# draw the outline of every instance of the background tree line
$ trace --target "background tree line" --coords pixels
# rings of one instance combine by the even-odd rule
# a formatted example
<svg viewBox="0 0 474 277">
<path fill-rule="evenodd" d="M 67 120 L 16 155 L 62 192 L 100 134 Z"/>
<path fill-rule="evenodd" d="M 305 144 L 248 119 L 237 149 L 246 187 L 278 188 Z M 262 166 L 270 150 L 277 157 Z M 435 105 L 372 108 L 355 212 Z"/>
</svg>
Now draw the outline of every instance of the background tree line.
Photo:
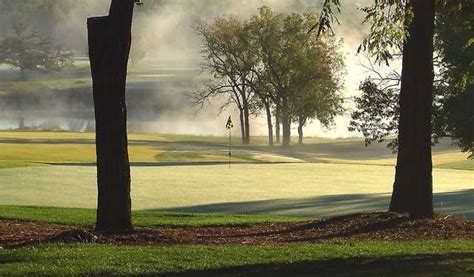
<svg viewBox="0 0 474 277">
<path fill-rule="evenodd" d="M 232 105 L 238 109 L 243 144 L 250 144 L 250 118 L 264 113 L 267 120 L 269 145 L 274 146 L 274 138 L 285 147 L 290 146 L 291 126 L 294 122 L 298 127 L 299 143 L 303 143 L 303 127 L 313 120 L 318 120 L 324 128 L 331 126 L 336 116 L 343 113 L 343 101 L 340 91 L 343 85 L 344 65 L 343 57 L 340 51 L 342 43 L 335 40 L 333 36 L 326 34 L 321 35 L 310 31 L 312 26 L 318 24 L 319 17 L 311 13 L 276 14 L 269 7 L 263 6 L 248 20 L 242 20 L 232 16 L 220 17 L 211 22 L 197 21 L 195 28 L 202 38 L 203 70 L 212 76 L 202 89 L 192 93 L 193 104 L 203 107 L 213 101 L 220 103 L 222 110 Z"/>
</svg>

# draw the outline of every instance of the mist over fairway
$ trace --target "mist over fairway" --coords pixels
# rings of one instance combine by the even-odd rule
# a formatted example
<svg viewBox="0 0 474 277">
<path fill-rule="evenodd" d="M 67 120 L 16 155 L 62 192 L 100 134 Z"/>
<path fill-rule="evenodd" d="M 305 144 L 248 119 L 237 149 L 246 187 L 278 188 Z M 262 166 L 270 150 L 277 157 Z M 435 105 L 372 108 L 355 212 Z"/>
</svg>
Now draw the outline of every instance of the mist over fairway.
<svg viewBox="0 0 474 277">
<path fill-rule="evenodd" d="M 132 48 L 132 59 L 134 52 L 145 52 L 145 59 L 140 63 L 131 62 L 128 79 L 127 92 L 127 101 L 129 113 L 129 130 L 137 132 L 214 135 L 225 135 L 223 124 L 230 113 L 237 119 L 236 109 L 231 107 L 221 114 L 219 112 L 220 100 L 201 112 L 195 107 L 190 107 L 189 94 L 202 86 L 202 79 L 209 77 L 198 70 L 203 58 L 200 52 L 200 38 L 193 28 L 196 19 L 211 20 L 221 14 L 235 15 L 242 18 L 247 18 L 254 14 L 260 5 L 268 5 L 278 12 L 288 12 L 319 11 L 321 3 L 312 1 L 247 1 L 240 3 L 229 1 L 198 1 L 151 1 L 142 7 L 137 8 L 134 24 L 134 42 Z M 48 74 L 28 72 L 24 81 L 19 72 L 8 67 L 0 67 L 0 129 L 14 129 L 19 127 L 19 122 L 22 118 L 27 127 L 48 130 L 93 131 L 94 125 L 91 81 L 85 41 L 87 37 L 85 19 L 89 16 L 106 13 L 109 1 L 92 1 L 88 0 L 65 9 L 58 19 L 61 24 L 53 24 L 51 19 L 45 19 L 43 14 L 33 15 L 25 21 L 39 27 L 39 32 L 51 36 L 54 40 L 75 51 L 76 55 L 75 68 Z M 359 65 L 361 58 L 356 55 L 356 51 L 366 30 L 365 26 L 360 25 L 363 14 L 355 8 L 365 5 L 367 1 L 360 1 L 343 3 L 341 26 L 335 27 L 339 38 L 345 38 L 344 53 L 347 60 L 347 73 L 344 97 L 351 97 L 358 94 L 357 88 L 363 76 Z M 347 132 L 348 114 L 337 118 L 337 124 L 330 130 L 323 130 L 317 122 L 311 124 L 307 127 L 306 134 L 311 136 L 346 137 L 359 134 Z M 265 121 L 262 114 L 252 120 L 252 135 L 266 135 Z M 0 32 L 7 34 L 11 24 L 9 17 L 14 11 L 6 12 Z M 346 106 L 351 108 L 353 103 L 347 102 Z"/>
</svg>

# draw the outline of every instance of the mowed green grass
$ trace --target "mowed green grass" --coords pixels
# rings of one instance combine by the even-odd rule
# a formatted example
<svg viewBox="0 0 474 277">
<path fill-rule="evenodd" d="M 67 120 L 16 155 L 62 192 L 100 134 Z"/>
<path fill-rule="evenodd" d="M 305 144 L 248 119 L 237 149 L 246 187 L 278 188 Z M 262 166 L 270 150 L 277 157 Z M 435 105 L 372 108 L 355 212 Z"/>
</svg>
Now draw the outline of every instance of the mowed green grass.
<svg viewBox="0 0 474 277">
<path fill-rule="evenodd" d="M 230 213 L 235 214 L 269 214 L 284 215 L 323 216 L 374 210 L 384 210 L 388 204 L 388 196 L 391 191 L 394 172 L 393 167 L 346 164 L 242 164 L 234 165 L 230 168 L 226 165 L 202 166 L 145 166 L 132 168 L 132 191 L 133 209 L 168 209 L 173 211 Z M 0 170 L 1 187 L 0 203 L 8 205 L 23 205 L 94 208 L 96 204 L 96 169 L 92 166 L 47 166 L 37 167 L 9 168 Z M 472 194 L 472 183 L 474 172 L 465 170 L 434 169 L 434 191 L 442 195 L 441 201 L 435 198 L 435 209 L 455 209 L 446 211 L 468 214 L 472 212 L 472 203 L 464 203 Z M 463 190 L 467 192 L 454 195 L 449 193 Z M 457 196 L 461 202 L 456 202 Z"/>
<path fill-rule="evenodd" d="M 144 134 L 130 134 L 130 154 L 132 165 L 132 190 L 133 210 L 158 210 L 234 214 L 265 214 L 321 217 L 356 212 L 386 210 L 394 176 L 393 155 L 385 147 L 364 148 L 361 139 L 328 139 L 310 138 L 303 146 L 293 146 L 290 150 L 270 149 L 264 145 L 264 138 L 256 138 L 251 146 L 236 145 L 233 161 L 238 163 L 229 168 L 227 164 L 226 138 L 183 135 Z M 96 181 L 94 133 L 42 132 L 17 132 L 5 131 L 0 133 L 0 204 L 92 208 L 96 205 Z M 441 212 L 455 213 L 463 216 L 474 217 L 474 212 L 469 200 L 473 195 L 474 171 L 470 170 L 472 161 L 465 160 L 465 155 L 445 143 L 437 146 L 434 157 L 435 165 L 434 173 L 435 209 Z M 465 170 L 444 169 L 448 163 L 465 163 Z M 303 161 L 314 161 L 319 163 L 307 163 Z M 216 165 L 201 165 L 211 162 Z"/>
<path fill-rule="evenodd" d="M 179 227 L 230 226 L 307 220 L 307 218 L 387 209 L 394 172 L 393 157 L 380 149 L 356 148 L 360 140 L 348 139 L 343 140 L 311 139 L 307 145 L 293 147 L 291 152 L 266 148 L 264 138 L 258 138 L 251 147 L 236 145 L 241 152 L 235 158 L 242 163 L 232 165 L 230 169 L 226 164 L 200 165 L 204 162 L 220 162 L 225 153 L 226 138 L 213 137 L 131 134 L 132 183 L 133 220 L 136 227 L 143 228 L 162 226 Z M 474 275 L 474 241 L 448 241 L 422 241 L 400 242 L 364 241 L 330 242 L 321 244 L 299 243 L 268 246 L 226 245 L 117 246 L 101 244 L 46 244 L 15 249 L 0 249 L 0 275 L 121 275 L 248 276 L 349 275 L 375 276 L 388 275 Z M 95 219 L 96 193 L 96 179 L 93 134 L 37 132 L 0 132 L 0 219 L 17 219 L 87 227 L 93 226 Z M 457 151 L 442 148 L 435 155 L 444 155 L 440 168 L 434 168 L 435 209 L 439 211 L 473 217 L 472 201 L 474 194 L 472 181 L 474 172 Z M 460 163 L 464 170 L 455 170 L 446 163 Z M 321 163 L 303 163 L 316 160 Z M 285 161 L 290 163 L 270 163 Z"/>
<path fill-rule="evenodd" d="M 349 271 L 353 274 L 375 276 L 390 274 L 461 274 L 468 275 L 474 273 L 474 241 L 451 240 L 453 241 L 423 241 L 401 242 L 363 241 L 332 242 L 321 244 L 298 243 L 268 246 L 236 245 L 179 245 L 157 246 L 115 246 L 104 244 L 46 244 L 14 249 L 0 249 L 0 275 L 53 275 L 57 276 L 72 275 L 111 275 L 136 274 L 202 276 L 253 276 L 313 274 L 343 275 Z M 198 227 L 243 225 L 265 223 L 299 221 L 305 219 L 264 216 L 238 216 L 168 213 L 149 211 L 135 211 L 132 216 L 136 227 Z M 0 219 L 15 219 L 72 225 L 80 227 L 91 227 L 94 222 L 94 209 L 71 209 L 57 208 L 0 206 Z"/>
<path fill-rule="evenodd" d="M 289 149 L 283 149 L 279 147 L 269 148 L 265 137 L 252 137 L 252 145 L 242 145 L 239 138 L 234 138 L 233 162 L 291 162 L 314 162 L 323 163 L 377 165 L 394 166 L 396 161 L 396 156 L 381 143 L 366 148 L 362 140 L 354 138 L 339 139 L 317 138 L 305 138 L 305 145 L 294 145 Z M 95 156 L 94 133 L 7 131 L 0 131 L 0 168 L 62 163 L 95 163 Z M 130 144 L 129 149 L 131 163 L 181 163 L 226 162 L 228 158 L 227 153 L 227 147 L 228 139 L 224 137 L 183 135 L 155 134 L 129 134 Z M 433 166 L 436 168 L 474 170 L 474 160 L 467 159 L 467 154 L 461 152 L 446 139 L 433 148 Z"/>
<path fill-rule="evenodd" d="M 350 242 L 315 244 L 302 243 L 268 246 L 223 245 L 217 246 L 195 245 L 163 246 L 121 246 L 99 245 L 44 245 L 13 250 L 0 249 L 0 275 L 84 275 L 121 275 L 125 274 L 142 275 L 167 275 L 174 274 L 188 276 L 312 276 L 316 273 L 331 276 L 351 275 L 364 276 L 399 275 L 419 276 L 432 275 L 441 276 L 445 274 L 467 276 L 474 274 L 474 241 L 425 241 L 403 242 L 361 241 L 348 241 Z"/>
<path fill-rule="evenodd" d="M 452 241 L 414 241 L 406 242 L 354 241 L 318 243 L 297 243 L 261 246 L 253 245 L 198 245 L 136 246 L 116 246 L 104 244 L 43 244 L 13 249 L 0 249 L 0 275 L 53 275 L 57 276 L 72 275 L 141 275 L 220 276 L 290 276 L 325 274 L 335 277 L 349 273 L 353 275 L 376 276 L 391 274 L 413 275 L 440 274 L 468 275 L 474 273 L 474 241 L 450 240 Z M 281 222 L 299 221 L 305 219 L 265 216 L 239 216 L 169 213 L 150 211 L 134 211 L 133 216 L 135 226 L 139 228 L 163 226 L 172 227 L 183 227 L 226 226 Z M 15 219 L 72 225 L 80 227 L 92 227 L 94 220 L 94 209 L 78 209 L 0 206 L 0 219 Z"/>
<path fill-rule="evenodd" d="M 6 168 L 56 164 L 87 164 L 96 163 L 94 133 L 76 133 L 58 132 L 0 131 L 0 168 Z M 131 163 L 146 164 L 175 163 L 224 163 L 228 161 L 227 139 L 222 137 L 202 136 L 172 135 L 132 134 L 128 136 L 130 141 L 129 150 Z M 255 153 L 236 149 L 232 156 L 234 162 L 298 162 L 301 160 L 272 153 Z"/>
</svg>

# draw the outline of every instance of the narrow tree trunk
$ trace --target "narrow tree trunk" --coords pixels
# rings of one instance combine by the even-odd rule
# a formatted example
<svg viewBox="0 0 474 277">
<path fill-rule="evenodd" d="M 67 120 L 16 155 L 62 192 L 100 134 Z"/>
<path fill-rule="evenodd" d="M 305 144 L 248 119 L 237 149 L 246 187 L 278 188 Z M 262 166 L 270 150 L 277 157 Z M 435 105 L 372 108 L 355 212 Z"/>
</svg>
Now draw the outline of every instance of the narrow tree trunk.
<svg viewBox="0 0 474 277">
<path fill-rule="evenodd" d="M 390 206 L 390 211 L 401 212 L 409 211 L 411 218 L 428 218 L 433 216 L 432 189 L 431 128 L 431 112 L 433 97 L 433 46 L 434 12 L 434 0 L 412 0 L 414 18 L 409 29 L 409 36 L 404 46 L 402 76 L 400 98 L 399 144 L 394 189 Z"/>
<path fill-rule="evenodd" d="M 283 133 L 283 137 L 282 146 L 285 148 L 290 146 L 291 138 L 291 121 L 287 100 L 286 98 L 283 98 L 282 103 L 281 111 L 282 115 Z"/>
<path fill-rule="evenodd" d="M 276 139 L 276 143 L 280 143 L 281 141 L 280 137 L 281 131 L 281 111 L 280 104 L 278 103 L 276 104 L 275 115 L 275 129 Z"/>
<path fill-rule="evenodd" d="M 241 129 L 241 136 L 242 144 L 245 144 L 246 133 L 245 128 L 244 115 L 243 110 L 242 108 L 239 112 L 239 117 Z"/>
<path fill-rule="evenodd" d="M 131 43 L 131 28 L 134 4 L 134 0 L 112 0 L 109 16 L 88 18 L 89 52 L 93 85 L 93 91 L 96 125 L 97 180 L 98 184 L 98 203 L 96 229 L 102 230 L 132 229 L 131 214 L 130 183 L 130 170 L 128 152 L 127 125 L 127 112 L 125 98 L 125 90 L 128 60 Z"/>
<path fill-rule="evenodd" d="M 298 122 L 298 144 L 303 144 L 303 129 L 305 122 L 305 120 L 300 115 Z"/>
<path fill-rule="evenodd" d="M 266 112 L 267 120 L 268 132 L 269 146 L 272 147 L 274 146 L 273 129 L 272 121 L 272 117 L 270 105 L 267 100 L 264 103 Z"/>
<path fill-rule="evenodd" d="M 245 131 L 245 135 L 244 144 L 250 144 L 250 120 L 249 122 L 250 115 L 248 105 L 248 103 L 246 99 L 244 99 L 244 113 Z"/>
</svg>

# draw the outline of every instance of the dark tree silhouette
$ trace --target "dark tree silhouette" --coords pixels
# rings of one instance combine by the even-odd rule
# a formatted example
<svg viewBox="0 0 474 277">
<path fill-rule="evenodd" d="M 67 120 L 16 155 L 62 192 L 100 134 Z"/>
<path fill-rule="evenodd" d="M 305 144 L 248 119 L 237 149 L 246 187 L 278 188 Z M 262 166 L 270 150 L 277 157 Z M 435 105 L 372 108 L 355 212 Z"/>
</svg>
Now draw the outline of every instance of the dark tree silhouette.
<svg viewBox="0 0 474 277">
<path fill-rule="evenodd" d="M 131 29 L 134 5 L 137 0 L 112 0 L 108 16 L 88 18 L 89 52 L 93 85 L 93 92 L 95 109 L 96 127 L 97 178 L 98 182 L 98 201 L 96 230 L 115 230 L 132 229 L 131 215 L 130 180 L 130 169 L 128 153 L 127 124 L 127 111 L 125 99 L 125 89 L 127 73 L 127 67 L 131 43 Z"/>
<path fill-rule="evenodd" d="M 390 211 L 401 212 L 409 211 L 411 218 L 425 218 L 433 216 L 432 190 L 431 125 L 433 94 L 433 82 L 434 78 L 433 65 L 433 45 L 435 4 L 435 0 L 409 0 L 408 8 L 412 8 L 413 18 L 409 26 L 408 34 L 403 51 L 403 64 L 400 97 L 400 112 L 398 141 L 399 145 L 394 186 L 390 207 Z"/>
</svg>

